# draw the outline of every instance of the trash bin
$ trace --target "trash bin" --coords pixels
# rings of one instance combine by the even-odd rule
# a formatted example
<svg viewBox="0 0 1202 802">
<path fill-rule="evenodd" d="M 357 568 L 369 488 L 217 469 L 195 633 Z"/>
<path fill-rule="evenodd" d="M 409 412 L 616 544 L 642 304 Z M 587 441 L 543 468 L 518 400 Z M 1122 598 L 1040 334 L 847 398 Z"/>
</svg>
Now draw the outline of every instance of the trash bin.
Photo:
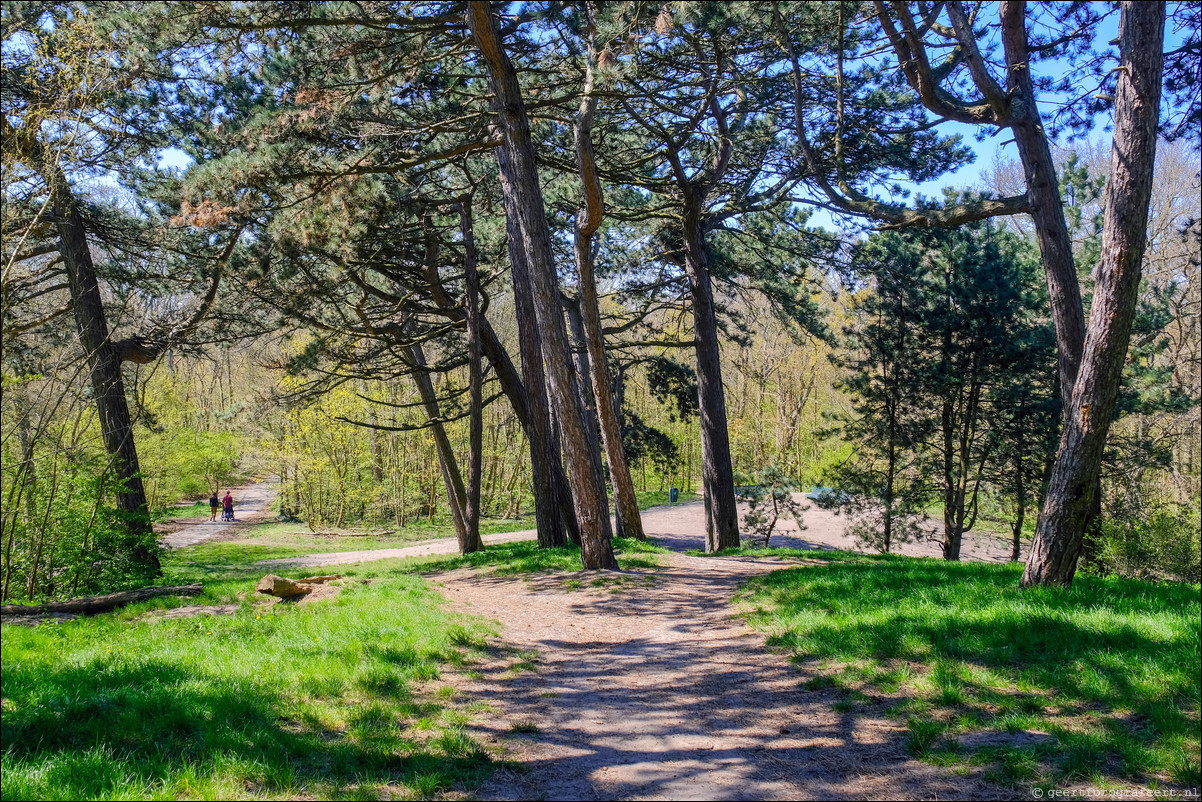
<svg viewBox="0 0 1202 802">
<path fill-rule="evenodd" d="M 671 487 L 669 493 L 669 503 L 672 504 L 677 503 L 679 495 L 679 490 L 675 487 Z"/>
</svg>

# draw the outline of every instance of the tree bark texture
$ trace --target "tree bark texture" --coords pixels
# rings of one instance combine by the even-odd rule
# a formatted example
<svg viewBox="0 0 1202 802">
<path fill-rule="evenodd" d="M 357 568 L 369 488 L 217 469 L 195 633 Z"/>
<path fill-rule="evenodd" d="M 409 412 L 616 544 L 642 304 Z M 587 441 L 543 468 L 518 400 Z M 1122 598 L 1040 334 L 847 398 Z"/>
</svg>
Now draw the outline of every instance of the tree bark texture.
<svg viewBox="0 0 1202 802">
<path fill-rule="evenodd" d="M 553 436 L 542 355 L 542 345 L 535 312 L 528 266 L 516 218 L 507 213 L 506 224 L 522 369 L 525 381 L 527 410 L 527 433 L 531 454 L 536 523 L 539 546 L 546 548 L 561 546 L 569 539 L 579 544 L 579 533 L 575 526 L 575 516 L 571 508 L 571 498 L 556 442 Z M 508 164 L 508 152 L 503 147 L 496 150 L 499 164 Z"/>
<path fill-rule="evenodd" d="M 466 533 L 463 553 L 482 550 L 483 544 L 480 535 L 480 510 L 483 446 L 483 379 L 479 277 L 477 252 L 475 247 L 470 200 L 464 200 L 460 205 L 461 228 L 464 250 L 466 329 L 469 353 L 469 438 L 468 471 L 464 514 Z"/>
<path fill-rule="evenodd" d="M 571 337 L 575 344 L 573 350 L 575 366 L 576 387 L 585 418 L 585 428 L 588 438 L 589 451 L 595 462 L 594 471 L 600 486 L 604 491 L 604 469 L 601 459 L 601 431 L 595 404 L 595 388 L 590 371 L 587 340 L 579 300 L 563 296 L 564 308 Z M 604 520 L 607 537 L 613 538 L 614 532 L 607 515 Z M 621 523 L 619 518 L 617 522 L 619 533 Z"/>
<path fill-rule="evenodd" d="M 1026 0 L 1006 0 L 1000 6 L 1003 45 L 1007 64 L 1007 80 L 1010 93 L 1010 125 L 1024 170 L 1031 216 L 1034 223 L 1047 281 L 1057 341 L 1058 369 L 1064 409 L 1068 409 L 1080 364 L 1085 334 L 1084 309 L 1056 171 L 1047 136 L 1035 100 L 1035 91 L 1030 71 L 1025 20 Z"/>
<path fill-rule="evenodd" d="M 573 387 L 568 339 L 559 300 L 559 287 L 528 120 L 516 72 L 503 48 L 498 23 L 487 3 L 469 3 L 466 20 L 484 60 L 495 107 L 506 140 L 499 150 L 507 150 L 508 163 L 500 162 L 506 216 L 516 218 L 528 264 L 548 383 L 563 433 L 562 442 L 566 467 L 580 533 L 582 562 L 587 569 L 611 569 L 617 566 L 609 539 L 605 538 L 603 519 L 609 514 L 592 469 L 582 407 Z"/>
<path fill-rule="evenodd" d="M 1154 166 L 1162 75 L 1165 10 L 1164 2 L 1129 2 L 1123 2 L 1119 30 L 1120 66 L 1115 98 L 1115 114 L 1110 177 L 1105 190 L 1102 258 L 1081 362 L 1053 470 L 1022 579 L 1022 585 L 1066 585 L 1072 581 L 1082 547 L 1083 535 L 1095 497 L 1102 455 L 1115 406 L 1131 333 L 1146 242 L 1147 222 Z"/>
<path fill-rule="evenodd" d="M 466 554 L 480 549 L 478 531 L 474 542 L 470 535 L 465 516 L 466 496 L 463 480 L 454 452 L 441 420 L 441 412 L 429 373 L 425 370 L 427 363 L 422 346 L 415 343 L 407 347 L 410 359 L 417 369 L 413 374 L 430 426 L 430 430 L 435 443 L 453 522 L 461 553 Z"/>
<path fill-rule="evenodd" d="M 79 338 L 89 364 L 92 388 L 105 449 L 119 482 L 115 497 L 118 508 L 126 514 L 127 525 L 132 533 L 146 539 L 148 544 L 134 547 L 131 555 L 136 562 L 150 568 L 157 574 L 162 572 L 158 556 L 150 546 L 153 534 L 132 428 L 132 421 L 124 386 L 121 355 L 111 339 L 98 280 L 88 245 L 84 223 L 75 198 L 60 167 L 47 165 L 46 170 L 52 208 L 60 241 L 60 253 L 67 271 L 69 290 Z"/>
<path fill-rule="evenodd" d="M 691 294 L 695 331 L 702 456 L 702 472 L 706 518 L 706 552 L 729 548 L 737 548 L 740 544 L 726 408 L 722 381 L 717 321 L 707 256 L 700 219 L 700 209 L 693 205 L 684 212 L 685 265 Z"/>
<path fill-rule="evenodd" d="M 598 176 L 591 132 L 598 97 L 593 93 L 595 52 L 593 4 L 589 1 L 585 6 L 589 18 L 585 85 L 574 131 L 577 160 L 582 182 L 584 203 L 577 214 L 574 248 L 579 284 L 578 308 L 587 350 L 596 410 L 608 462 L 615 501 L 615 524 L 620 535 L 645 540 L 639 508 L 622 442 L 620 420 L 610 382 L 604 345 L 594 267 L 593 237 L 601 222 L 604 208 L 601 184 Z"/>
</svg>

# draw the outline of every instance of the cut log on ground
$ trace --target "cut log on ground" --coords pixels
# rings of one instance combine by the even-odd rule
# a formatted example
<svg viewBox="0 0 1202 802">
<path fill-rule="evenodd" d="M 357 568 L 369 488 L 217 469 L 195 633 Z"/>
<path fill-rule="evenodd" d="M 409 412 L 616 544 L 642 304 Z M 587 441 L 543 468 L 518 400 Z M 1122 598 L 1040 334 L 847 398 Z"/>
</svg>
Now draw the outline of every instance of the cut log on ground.
<svg viewBox="0 0 1202 802">
<path fill-rule="evenodd" d="M 300 582 L 272 574 L 268 574 L 261 578 L 256 585 L 256 591 L 262 593 L 280 598 L 285 598 L 304 594 L 309 592 L 313 589 L 313 585 Z"/>
<path fill-rule="evenodd" d="M 109 611 L 129 604 L 163 596 L 199 596 L 203 591 L 201 583 L 182 586 L 162 586 L 145 588 L 98 596 L 83 597 L 59 602 L 53 602 L 40 605 L 0 605 L 0 616 L 19 616 L 24 617 L 60 613 L 69 613 L 90 615 Z"/>
</svg>

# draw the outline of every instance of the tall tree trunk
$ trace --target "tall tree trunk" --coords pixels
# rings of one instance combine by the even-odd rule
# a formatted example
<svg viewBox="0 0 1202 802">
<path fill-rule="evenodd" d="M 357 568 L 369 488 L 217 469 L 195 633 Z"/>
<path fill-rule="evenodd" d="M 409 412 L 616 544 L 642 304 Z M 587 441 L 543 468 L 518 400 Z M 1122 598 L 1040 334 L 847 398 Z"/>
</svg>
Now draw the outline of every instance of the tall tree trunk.
<svg viewBox="0 0 1202 802">
<path fill-rule="evenodd" d="M 466 554 L 480 549 L 478 534 L 474 540 L 470 537 L 465 515 L 467 500 L 462 476 L 451 444 L 441 420 L 441 412 L 429 373 L 425 370 L 427 363 L 421 344 L 414 344 L 407 347 L 411 361 L 417 369 L 413 374 L 430 426 L 430 430 L 435 442 L 440 468 L 447 494 L 448 502 L 461 553 Z M 435 497 L 432 492 L 430 506 L 432 520 Z"/>
<path fill-rule="evenodd" d="M 740 546 L 734 483 L 724 392 L 722 383 L 717 322 L 706 250 L 700 218 L 701 209 L 691 203 L 684 214 L 685 265 L 691 293 L 695 331 L 702 454 L 702 473 L 706 519 L 706 551 L 711 552 Z"/>
<path fill-rule="evenodd" d="M 466 536 L 463 553 L 484 549 L 479 530 L 483 449 L 483 380 L 478 261 L 474 238 L 470 200 L 464 200 L 460 205 L 461 227 L 464 251 L 465 281 L 465 304 L 467 319 L 467 337 L 469 352 L 469 439 L 468 472 L 464 513 Z"/>
<path fill-rule="evenodd" d="M 583 187 L 584 204 L 577 214 L 574 249 L 580 287 L 578 305 L 587 350 L 596 410 L 608 461 L 615 502 L 615 524 L 620 535 L 645 540 L 636 494 L 623 448 L 619 415 L 611 387 L 603 337 L 594 269 L 593 237 L 601 222 L 603 214 L 603 198 L 597 170 L 591 133 L 597 98 L 593 93 L 595 54 L 595 8 L 591 1 L 585 6 L 588 17 L 586 73 L 585 84 L 574 132 L 578 166 Z"/>
<path fill-rule="evenodd" d="M 134 562 L 160 575 L 161 567 L 153 542 L 153 533 L 133 434 L 132 421 L 124 386 L 121 355 L 111 339 L 97 277 L 87 241 L 85 227 L 75 198 L 60 167 L 47 166 L 51 205 L 60 242 L 60 251 L 66 270 L 78 334 L 90 368 L 92 388 L 105 449 L 119 483 L 116 493 L 117 506 L 124 514 L 127 527 L 141 542 L 132 547 L 131 556 Z"/>
<path fill-rule="evenodd" d="M 516 217 L 528 263 L 548 382 L 563 432 L 562 445 L 580 534 L 583 566 L 592 570 L 617 568 L 610 541 L 605 536 L 602 518 L 608 516 L 603 495 L 599 496 L 588 450 L 583 413 L 573 387 L 567 334 L 559 301 L 559 289 L 550 237 L 526 111 L 514 67 L 504 51 L 497 20 L 486 3 L 470 3 L 467 10 L 467 20 L 486 67 L 505 141 L 499 150 L 507 151 L 509 161 L 500 163 L 506 215 Z"/>
<path fill-rule="evenodd" d="M 1047 136 L 1036 102 L 1032 76 L 1030 72 L 1025 0 L 1003 0 L 999 11 L 1007 70 L 1011 115 L 1010 125 L 1024 170 L 1028 198 L 1047 281 L 1057 342 L 1058 370 L 1064 409 L 1068 409 L 1080 364 L 1085 334 L 1084 309 L 1056 171 Z"/>
<path fill-rule="evenodd" d="M 1105 192 L 1102 259 L 1081 363 L 1050 481 L 1022 580 L 1022 585 L 1069 584 L 1075 573 L 1085 528 L 1095 501 L 1102 454 L 1114 410 L 1131 332 L 1145 247 L 1148 211 L 1154 167 L 1162 74 L 1165 7 L 1163 2 L 1129 2 L 1123 2 L 1119 31 L 1120 65 L 1115 98 L 1115 115 L 1110 177 Z"/>
<path fill-rule="evenodd" d="M 561 546 L 570 538 L 574 542 L 580 542 L 574 514 L 566 514 L 572 504 L 558 449 L 552 434 L 549 403 L 543 366 L 542 347 L 534 305 L 528 265 L 516 219 L 506 214 L 506 224 L 522 369 L 525 380 L 525 416 L 523 420 L 530 448 L 536 522 L 539 546 L 545 548 Z M 503 147 L 497 149 L 498 162 L 508 162 L 508 156 Z M 494 333 L 492 337 L 498 349 L 504 351 Z M 506 380 L 502 378 L 502 386 L 507 387 Z M 493 334 L 490 326 L 486 332 Z"/>
<path fill-rule="evenodd" d="M 580 307 L 579 299 L 572 299 L 564 295 L 563 300 L 571 337 L 575 344 L 573 349 L 577 382 L 576 388 L 585 417 L 585 430 L 588 437 L 588 445 L 598 485 L 604 493 L 604 468 L 601 459 L 601 430 L 597 415 L 595 386 L 590 369 L 587 339 Z M 612 539 L 614 531 L 606 514 L 604 521 L 607 537 Z M 620 518 L 615 521 L 621 533 L 621 523 Z"/>
</svg>

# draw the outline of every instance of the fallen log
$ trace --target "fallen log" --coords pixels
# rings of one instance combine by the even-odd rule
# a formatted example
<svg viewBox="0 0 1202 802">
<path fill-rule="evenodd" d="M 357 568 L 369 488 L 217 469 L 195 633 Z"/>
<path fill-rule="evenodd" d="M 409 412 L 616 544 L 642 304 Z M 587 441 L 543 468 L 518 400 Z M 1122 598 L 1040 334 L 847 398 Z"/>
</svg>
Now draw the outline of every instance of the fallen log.
<svg viewBox="0 0 1202 802">
<path fill-rule="evenodd" d="M 0 605 L 0 616 L 29 616 L 62 613 L 70 613 L 91 615 L 112 610 L 133 603 L 167 595 L 188 596 L 200 595 L 203 591 L 201 583 L 182 586 L 160 586 L 144 588 L 104 595 L 84 597 L 38 605 Z"/>
</svg>

